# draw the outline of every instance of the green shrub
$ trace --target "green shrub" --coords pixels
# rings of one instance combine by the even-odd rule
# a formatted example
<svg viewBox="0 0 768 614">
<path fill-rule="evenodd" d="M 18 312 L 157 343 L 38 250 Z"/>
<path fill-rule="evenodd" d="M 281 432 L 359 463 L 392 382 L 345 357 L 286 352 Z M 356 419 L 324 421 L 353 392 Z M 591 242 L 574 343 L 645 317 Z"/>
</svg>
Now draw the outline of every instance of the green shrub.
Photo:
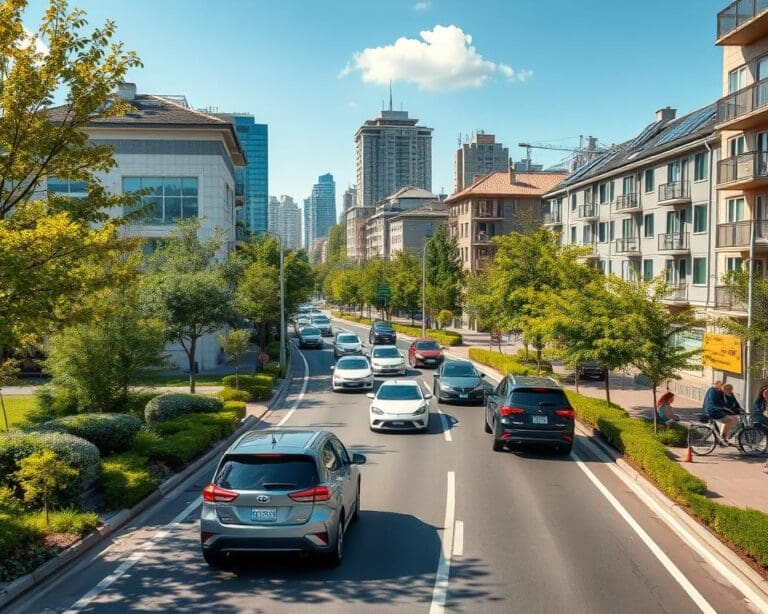
<svg viewBox="0 0 768 614">
<path fill-rule="evenodd" d="M 26 524 L 23 520 L 23 515 L 19 510 L 0 507 L 0 581 L 6 581 L 18 575 L 10 565 L 6 569 L 4 563 L 10 563 L 15 550 L 32 542 L 40 536 L 39 532 L 33 527 Z"/>
<path fill-rule="evenodd" d="M 242 375 L 237 378 L 237 382 L 239 389 L 247 392 L 249 396 L 247 400 L 257 401 L 262 400 L 268 400 L 271 396 L 274 383 L 274 377 L 266 373 L 251 375 Z M 236 383 L 234 375 L 227 375 L 222 380 L 223 385 L 228 388 L 234 388 Z"/>
<path fill-rule="evenodd" d="M 36 408 L 27 414 L 27 421 L 33 424 L 43 422 L 59 417 L 75 414 L 80 410 L 79 402 L 76 396 L 71 390 L 47 384 L 36 389 L 34 394 L 36 399 Z"/>
<path fill-rule="evenodd" d="M 109 509 L 115 509 L 133 506 L 156 489 L 159 481 L 146 469 L 148 458 L 135 452 L 129 452 L 111 456 L 101 460 L 100 482 L 104 493 L 105 503 Z M 156 444 L 160 441 L 158 437 Z"/>
<path fill-rule="evenodd" d="M 536 375 L 536 368 L 517 362 L 514 357 L 502 354 L 498 352 L 487 350 L 480 348 L 470 348 L 468 354 L 470 359 L 479 363 L 493 368 L 505 375 L 509 374 L 514 375 Z"/>
<path fill-rule="evenodd" d="M 283 376 L 283 367 L 278 363 L 274 362 L 270 362 L 263 366 L 263 373 L 271 375 L 276 379 Z"/>
<path fill-rule="evenodd" d="M 83 438 L 97 446 L 101 454 L 125 451 L 129 448 L 134 437 L 141 427 L 141 422 L 139 418 L 128 414 L 106 414 L 79 414 L 55 419 L 38 425 L 34 430 L 63 432 Z"/>
<path fill-rule="evenodd" d="M 155 427 L 162 440 L 152 449 L 150 458 L 161 461 L 175 468 L 182 466 L 203 453 L 216 441 L 231 434 L 239 421 L 238 413 L 230 411 L 223 411 L 217 414 L 191 414 L 169 421 L 157 424 Z"/>
<path fill-rule="evenodd" d="M 246 413 L 246 403 L 242 401 L 225 401 L 223 412 L 231 412 L 236 414 L 239 420 L 241 420 L 245 417 Z"/>
<path fill-rule="evenodd" d="M 217 396 L 226 404 L 229 401 L 248 401 L 250 396 L 246 390 L 242 390 L 226 387 L 219 392 Z"/>
<path fill-rule="evenodd" d="M 42 511 L 28 513 L 24 516 L 23 521 L 25 525 L 40 534 L 61 533 L 76 534 L 82 536 L 94 530 L 99 525 L 99 517 L 97 513 L 89 512 L 83 512 L 72 509 L 65 510 L 51 511 L 49 517 L 49 523 L 46 525 L 45 515 Z"/>
<path fill-rule="evenodd" d="M 264 352 L 268 354 L 272 359 L 278 359 L 280 352 L 280 345 L 279 341 L 273 341 L 268 343 L 264 349 Z"/>
<path fill-rule="evenodd" d="M 688 429 L 680 424 L 673 422 L 669 422 L 666 426 L 659 425 L 656 437 L 660 442 L 669 447 L 686 448 L 688 445 Z"/>
<path fill-rule="evenodd" d="M 224 405 L 220 399 L 203 395 L 182 393 L 165 393 L 155 397 L 148 402 L 145 409 L 145 419 L 146 423 L 160 422 L 174 419 L 186 414 L 197 413 L 212 413 L 220 411 Z"/>
<path fill-rule="evenodd" d="M 160 392 L 143 390 L 142 391 L 130 392 L 123 405 L 122 412 L 135 416 L 142 420 L 144 419 L 144 413 L 146 405 L 153 399 L 158 396 L 159 396 Z"/>
<path fill-rule="evenodd" d="M 143 427 L 135 436 L 129 451 L 141 456 L 149 457 L 154 447 L 160 443 L 161 439 L 159 435 L 148 427 Z"/>
</svg>

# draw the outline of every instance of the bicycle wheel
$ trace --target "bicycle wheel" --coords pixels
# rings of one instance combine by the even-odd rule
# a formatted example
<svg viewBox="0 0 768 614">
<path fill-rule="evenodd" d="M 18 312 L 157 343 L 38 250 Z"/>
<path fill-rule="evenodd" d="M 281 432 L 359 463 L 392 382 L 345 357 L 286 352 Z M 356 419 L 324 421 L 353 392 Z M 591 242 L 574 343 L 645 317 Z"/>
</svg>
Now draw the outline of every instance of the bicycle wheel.
<svg viewBox="0 0 768 614">
<path fill-rule="evenodd" d="M 709 427 L 694 425 L 689 428 L 688 442 L 694 455 L 708 455 L 716 448 L 716 440 L 714 432 Z"/>
<path fill-rule="evenodd" d="M 759 456 L 765 454 L 768 449 L 768 437 L 765 431 L 752 426 L 743 429 L 738 436 L 738 445 L 743 454 L 750 456 Z"/>
</svg>

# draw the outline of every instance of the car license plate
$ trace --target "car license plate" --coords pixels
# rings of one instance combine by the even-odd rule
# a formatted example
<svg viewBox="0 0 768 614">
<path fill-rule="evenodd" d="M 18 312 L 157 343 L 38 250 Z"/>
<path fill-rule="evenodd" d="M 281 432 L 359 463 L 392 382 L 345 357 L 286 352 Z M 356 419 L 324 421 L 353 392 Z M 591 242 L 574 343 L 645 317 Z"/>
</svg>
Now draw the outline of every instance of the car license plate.
<svg viewBox="0 0 768 614">
<path fill-rule="evenodd" d="M 460 395 L 460 399 L 468 399 L 469 395 L 466 393 L 461 393 Z"/>
<path fill-rule="evenodd" d="M 252 508 L 252 520 L 259 522 L 271 522 L 276 521 L 277 513 L 276 508 Z"/>
<path fill-rule="evenodd" d="M 433 364 L 435 361 L 435 359 L 427 359 L 424 361 L 428 364 Z"/>
<path fill-rule="evenodd" d="M 538 416 L 534 415 L 533 417 L 532 415 L 532 423 L 535 424 L 547 424 L 548 422 L 548 417 L 546 416 Z"/>
<path fill-rule="evenodd" d="M 363 384 L 359 382 L 348 382 L 346 385 L 349 387 L 359 387 Z"/>
<path fill-rule="evenodd" d="M 402 421 L 393 421 L 392 424 L 394 426 L 404 426 L 406 422 Z"/>
</svg>

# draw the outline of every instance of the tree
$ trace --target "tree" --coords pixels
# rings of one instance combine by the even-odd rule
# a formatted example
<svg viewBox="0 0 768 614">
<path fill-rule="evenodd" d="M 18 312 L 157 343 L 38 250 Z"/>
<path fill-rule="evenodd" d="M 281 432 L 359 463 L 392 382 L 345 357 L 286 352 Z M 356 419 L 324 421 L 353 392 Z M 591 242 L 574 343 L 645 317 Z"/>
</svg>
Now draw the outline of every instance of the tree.
<svg viewBox="0 0 768 614">
<path fill-rule="evenodd" d="M 77 478 L 78 472 L 57 457 L 52 450 L 45 450 L 30 455 L 19 461 L 19 468 L 14 475 L 24 493 L 24 499 L 29 503 L 41 503 L 44 509 L 46 525 L 50 524 L 49 513 L 49 505 L 58 492 L 65 490 L 69 482 Z"/>
<path fill-rule="evenodd" d="M 198 341 L 205 335 L 214 334 L 224 326 L 238 322 L 234 304 L 235 294 L 231 281 L 232 271 L 227 261 L 221 261 L 216 257 L 222 245 L 219 235 L 202 242 L 198 239 L 199 219 L 178 223 L 164 243 L 149 260 L 147 273 L 144 282 L 146 300 L 152 311 L 163 323 L 166 341 L 180 343 L 188 359 L 190 392 L 195 393 L 196 365 L 196 353 Z"/>
<path fill-rule="evenodd" d="M 2 392 L 2 387 L 14 384 L 18 381 L 16 376 L 20 364 L 18 360 L 12 359 L 7 359 L 0 362 L 0 409 L 3 415 L 5 430 L 9 432 L 9 423 Z"/>
<path fill-rule="evenodd" d="M 255 262 L 246 268 L 236 291 L 236 306 L 239 311 L 260 329 L 260 347 L 265 348 L 267 341 L 267 325 L 279 322 L 280 305 L 279 294 L 279 270 L 273 266 Z"/>
<path fill-rule="evenodd" d="M 242 329 L 234 329 L 227 332 L 226 334 L 219 337 L 220 344 L 235 366 L 236 388 L 239 388 L 238 378 L 239 364 L 243 357 L 247 354 L 250 343 L 250 334 L 248 330 Z"/>
<path fill-rule="evenodd" d="M 768 372 L 768 278 L 755 274 L 753 279 L 752 296 L 752 325 L 748 327 L 746 319 L 732 318 L 728 317 L 719 319 L 716 323 L 732 334 L 750 342 L 758 351 L 752 352 L 751 370 L 760 373 L 765 380 Z M 730 292 L 732 302 L 736 304 L 747 305 L 749 300 L 749 274 L 747 270 L 737 270 L 729 273 L 723 278 L 723 282 Z"/>
<path fill-rule="evenodd" d="M 346 223 L 341 223 L 330 227 L 328 231 L 327 262 L 331 267 L 346 260 Z"/>
<path fill-rule="evenodd" d="M 430 311 L 437 313 L 443 310 L 448 310 L 455 314 L 459 312 L 461 301 L 461 289 L 464 282 L 464 274 L 459 250 L 456 238 L 449 235 L 446 225 L 440 225 L 426 244 L 426 284 L 427 304 Z"/>
<path fill-rule="evenodd" d="M 3 0 L 0 4 L 1 35 L 0 40 L 0 289 L 0 343 L 12 343 L 20 339 L 40 337 L 53 325 L 76 320 L 81 298 L 97 287 L 108 285 L 109 280 L 94 274 L 99 258 L 118 242 L 116 230 L 119 220 L 109 220 L 109 210 L 133 201 L 129 195 L 108 195 L 94 173 L 109 170 L 114 164 L 111 146 L 94 144 L 83 129 L 93 121 L 119 116 L 131 107 L 112 93 L 129 69 L 141 65 L 136 55 L 114 39 L 115 23 L 108 20 L 103 27 L 86 32 L 88 25 L 82 10 L 69 10 L 65 1 L 51 0 L 36 33 L 30 38 L 23 24 L 27 2 L 23 0 Z M 87 184 L 88 197 L 78 200 L 41 193 L 40 184 L 51 176 Z M 65 105 L 54 108 L 54 100 L 63 94 Z M 37 42 L 44 42 L 47 47 L 43 52 Z"/>
<path fill-rule="evenodd" d="M 395 309 L 409 311 L 412 315 L 421 303 L 421 264 L 418 257 L 408 250 L 402 250 L 397 252 L 388 266 L 388 277 L 391 291 L 390 306 Z"/>
</svg>

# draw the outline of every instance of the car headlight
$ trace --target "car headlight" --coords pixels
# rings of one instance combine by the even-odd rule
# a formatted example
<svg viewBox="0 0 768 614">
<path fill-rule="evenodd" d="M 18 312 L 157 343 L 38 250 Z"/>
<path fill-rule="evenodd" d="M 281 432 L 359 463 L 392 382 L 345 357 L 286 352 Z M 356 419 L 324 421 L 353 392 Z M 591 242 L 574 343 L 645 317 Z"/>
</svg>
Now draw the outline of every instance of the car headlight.
<svg viewBox="0 0 768 614">
<path fill-rule="evenodd" d="M 426 412 L 428 408 L 429 407 L 425 404 L 421 406 L 416 410 L 415 414 L 422 414 Z"/>
<path fill-rule="evenodd" d="M 441 390 L 446 391 L 453 392 L 455 391 L 454 387 L 450 386 L 451 385 L 443 384 L 441 382 L 440 386 Z"/>
<path fill-rule="evenodd" d="M 423 360 L 424 358 L 424 356 L 422 354 L 416 353 L 415 356 L 416 359 Z"/>
<path fill-rule="evenodd" d="M 371 413 L 378 415 L 383 415 L 384 413 L 383 411 L 376 407 L 371 406 Z"/>
<path fill-rule="evenodd" d="M 483 382 L 480 382 L 474 389 L 475 391 L 479 391 L 484 390 L 484 386 Z"/>
</svg>

